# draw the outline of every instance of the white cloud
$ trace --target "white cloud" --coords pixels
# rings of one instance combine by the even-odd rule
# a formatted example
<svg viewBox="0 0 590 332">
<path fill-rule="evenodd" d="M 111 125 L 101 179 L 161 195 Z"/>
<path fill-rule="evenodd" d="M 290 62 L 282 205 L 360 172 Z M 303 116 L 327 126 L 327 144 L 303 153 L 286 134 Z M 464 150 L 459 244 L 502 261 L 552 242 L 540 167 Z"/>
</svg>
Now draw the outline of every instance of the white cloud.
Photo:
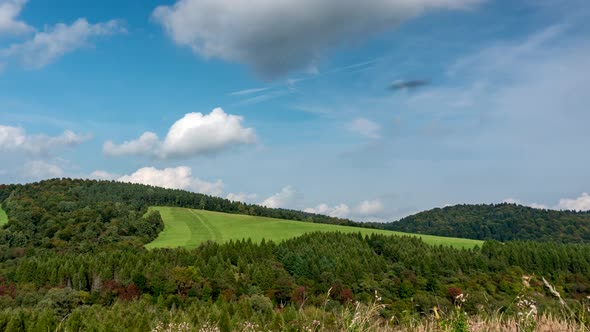
<svg viewBox="0 0 590 332">
<path fill-rule="evenodd" d="M 560 199 L 558 204 L 558 208 L 564 210 L 586 211 L 590 211 L 590 195 L 585 192 L 580 196 L 573 199 L 568 198 Z"/>
<path fill-rule="evenodd" d="M 361 216 L 375 216 L 383 212 L 384 208 L 383 203 L 379 200 L 367 200 L 363 201 L 356 207 L 355 212 Z"/>
<path fill-rule="evenodd" d="M 259 204 L 270 208 L 296 208 L 299 204 L 301 199 L 301 195 L 290 185 L 285 187 L 279 192 L 269 197 Z"/>
<path fill-rule="evenodd" d="M 120 22 L 116 20 L 111 20 L 103 23 L 91 24 L 84 18 L 80 18 L 70 25 L 59 23 L 53 26 L 45 27 L 44 31 L 40 31 L 35 33 L 32 39 L 26 41 L 21 43 L 14 44 L 7 48 L 0 51 L 0 57 L 9 58 L 13 58 L 20 62 L 26 67 L 36 69 L 43 67 L 63 56 L 78 49 L 92 47 L 93 38 L 117 34 L 125 31 Z"/>
<path fill-rule="evenodd" d="M 349 130 L 351 131 L 372 139 L 376 139 L 380 138 L 381 126 L 374 122 L 365 118 L 358 118 L 353 121 L 349 126 Z"/>
<path fill-rule="evenodd" d="M 303 212 L 326 215 L 333 217 L 340 218 L 348 218 L 351 213 L 351 209 L 345 204 L 340 204 L 332 207 L 324 203 L 323 203 L 313 208 L 306 208 Z"/>
<path fill-rule="evenodd" d="M 77 134 L 69 130 L 64 131 L 64 133 L 58 136 L 49 136 L 45 134 L 28 135 L 23 128 L 0 125 L 0 151 L 18 151 L 25 152 L 32 155 L 51 155 L 65 148 L 70 148 L 79 145 L 88 139 L 88 136 Z"/>
<path fill-rule="evenodd" d="M 533 208 L 540 209 L 549 209 L 551 208 L 546 205 L 537 203 L 526 203 L 516 199 L 511 198 L 507 198 L 502 201 L 504 203 L 512 204 L 516 204 L 526 206 Z"/>
<path fill-rule="evenodd" d="M 210 114 L 194 113 L 189 113 L 172 125 L 163 141 L 159 140 L 156 134 L 149 132 L 144 133 L 140 138 L 117 145 L 109 141 L 104 144 L 103 149 L 105 154 L 114 156 L 129 155 L 146 155 L 163 159 L 178 158 L 187 158 L 198 155 L 217 152 L 238 145 L 256 143 L 255 129 L 242 127 L 243 117 L 225 113 L 221 108 L 216 108 Z"/>
<path fill-rule="evenodd" d="M 238 193 L 230 193 L 225 197 L 229 200 L 239 202 L 245 202 L 250 203 L 255 201 L 258 197 L 258 195 L 254 193 L 245 193 L 242 192 Z"/>
<path fill-rule="evenodd" d="M 543 209 L 563 210 L 586 211 L 590 211 L 590 195 L 584 191 L 579 197 L 573 198 L 563 198 L 559 200 L 558 204 L 551 207 L 543 204 L 533 203 L 527 203 L 517 199 L 509 198 L 502 201 L 504 203 L 517 204 L 534 208 Z"/>
<path fill-rule="evenodd" d="M 246 64 L 263 77 L 273 78 L 292 70 L 314 68 L 320 56 L 332 47 L 356 40 L 360 40 L 369 35 L 395 27 L 407 20 L 433 10 L 456 10 L 469 8 L 483 1 L 479 0 L 369 0 L 365 1 L 347 0 L 283 0 L 279 1 L 253 0 L 246 2 L 238 2 L 231 0 L 178 0 L 174 5 L 157 7 L 152 14 L 155 21 L 161 24 L 168 35 L 176 44 L 191 48 L 194 53 L 207 58 L 213 57 Z"/>
<path fill-rule="evenodd" d="M 36 155 L 41 155 L 50 154 L 55 151 L 65 148 L 69 148 L 77 146 L 86 141 L 90 137 L 86 135 L 79 135 L 67 129 L 64 133 L 59 136 L 48 136 L 44 134 L 29 136 L 24 146 L 27 151 Z"/>
<path fill-rule="evenodd" d="M 24 168 L 24 175 L 30 178 L 39 179 L 54 178 L 63 177 L 64 173 L 63 169 L 59 166 L 43 160 L 36 160 L 25 163 Z"/>
<path fill-rule="evenodd" d="M 206 115 L 199 113 L 189 113 L 175 123 L 170 129 L 163 143 L 161 152 L 163 157 L 186 157 L 198 154 L 217 151 L 236 144 L 251 144 L 255 142 L 256 138 L 254 130 L 250 128 L 243 128 L 241 124 L 243 117 L 227 114 L 220 108 L 216 108 L 210 114 Z"/>
<path fill-rule="evenodd" d="M 25 131 L 21 128 L 0 125 L 0 150 L 13 150 L 20 147 L 25 143 L 26 139 L 26 135 Z"/>
<path fill-rule="evenodd" d="M 103 150 L 104 153 L 110 156 L 137 155 L 143 155 L 155 152 L 160 143 L 157 135 L 151 132 L 144 132 L 138 139 L 130 141 L 126 141 L 119 145 L 115 145 L 112 141 L 108 141 L 104 143 Z"/>
<path fill-rule="evenodd" d="M 356 205 L 353 209 L 343 203 L 333 206 L 323 203 L 311 208 L 306 208 L 304 211 L 306 212 L 325 215 L 340 218 L 357 219 L 355 220 L 363 219 L 367 219 L 368 216 L 373 222 L 381 219 L 376 219 L 384 210 L 383 203 L 379 199 L 375 200 L 365 200 Z"/>
<path fill-rule="evenodd" d="M 101 180 L 114 180 L 120 177 L 120 175 L 115 174 L 102 170 L 96 170 L 90 174 L 90 178 L 92 179 Z"/>
<path fill-rule="evenodd" d="M 157 186 L 165 188 L 187 190 L 217 196 L 221 195 L 223 191 L 224 185 L 222 181 L 218 180 L 214 182 L 208 182 L 192 176 L 192 171 L 190 167 L 182 166 L 174 168 L 157 169 L 153 167 L 144 167 L 129 175 L 124 175 L 117 180 L 123 182 L 136 183 Z"/>
<path fill-rule="evenodd" d="M 24 22 L 17 19 L 24 6 L 27 2 L 27 0 L 0 0 L 0 36 L 4 34 L 15 35 L 21 34 L 33 31 L 33 28 Z"/>
</svg>

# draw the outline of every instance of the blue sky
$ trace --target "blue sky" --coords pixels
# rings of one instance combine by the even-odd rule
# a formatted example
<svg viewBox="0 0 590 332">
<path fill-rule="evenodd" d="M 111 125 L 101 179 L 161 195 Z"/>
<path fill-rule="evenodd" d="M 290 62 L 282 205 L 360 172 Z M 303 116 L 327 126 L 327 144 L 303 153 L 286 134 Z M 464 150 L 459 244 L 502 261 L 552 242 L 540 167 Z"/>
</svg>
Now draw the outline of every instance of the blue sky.
<svg viewBox="0 0 590 332">
<path fill-rule="evenodd" d="M 162 1 L 0 0 L 0 182 L 26 182 L 61 176 L 112 179 L 181 188 L 276 207 L 294 208 L 360 220 L 387 221 L 429 208 L 451 204 L 511 201 L 545 208 L 590 210 L 589 142 L 590 104 L 590 5 L 585 1 L 400 0 L 340 1 L 266 1 L 196 0 Z M 392 83 L 423 79 L 430 83 L 416 88 L 390 89 Z"/>
</svg>

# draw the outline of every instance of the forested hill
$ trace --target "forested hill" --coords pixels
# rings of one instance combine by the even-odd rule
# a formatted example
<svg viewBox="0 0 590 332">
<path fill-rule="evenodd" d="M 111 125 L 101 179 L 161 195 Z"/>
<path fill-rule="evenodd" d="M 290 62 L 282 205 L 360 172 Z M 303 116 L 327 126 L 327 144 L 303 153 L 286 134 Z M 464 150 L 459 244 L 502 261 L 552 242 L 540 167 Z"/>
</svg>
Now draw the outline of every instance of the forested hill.
<svg viewBox="0 0 590 332">
<path fill-rule="evenodd" d="M 590 242 L 590 212 L 558 211 L 532 208 L 514 204 L 504 204 L 478 205 L 458 205 L 421 212 L 392 223 L 382 224 L 384 229 L 397 231 L 484 240 L 496 240 L 500 241 L 521 240 L 554 241 L 568 243 Z"/>
<path fill-rule="evenodd" d="M 185 191 L 168 189 L 150 186 L 109 181 L 81 180 L 64 178 L 48 180 L 24 185 L 0 185 L 0 200 L 9 217 L 9 222 L 4 228 L 0 228 L 0 246 L 21 247 L 29 245 L 39 245 L 47 247 L 77 247 L 90 244 L 130 242 L 145 243 L 156 237 L 163 227 L 162 220 L 157 213 L 144 219 L 147 208 L 154 205 L 193 208 L 214 211 L 310 222 L 356 226 L 360 225 L 349 220 L 334 218 L 297 211 L 281 209 L 273 209 Z"/>
</svg>

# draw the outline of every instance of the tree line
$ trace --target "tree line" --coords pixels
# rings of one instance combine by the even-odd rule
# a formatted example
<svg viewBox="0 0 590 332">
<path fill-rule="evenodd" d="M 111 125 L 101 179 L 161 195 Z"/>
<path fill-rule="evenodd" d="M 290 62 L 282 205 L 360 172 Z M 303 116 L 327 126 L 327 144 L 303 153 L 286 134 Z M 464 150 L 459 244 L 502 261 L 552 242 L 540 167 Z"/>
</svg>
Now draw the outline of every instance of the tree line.
<svg viewBox="0 0 590 332">
<path fill-rule="evenodd" d="M 414 233 L 485 240 L 509 241 L 520 240 L 551 241 L 565 243 L 590 243 L 590 212 L 562 211 L 532 208 L 515 204 L 502 203 L 502 204 L 459 205 L 434 209 L 422 212 L 403 218 L 396 222 L 373 225 L 389 230 Z"/>
</svg>

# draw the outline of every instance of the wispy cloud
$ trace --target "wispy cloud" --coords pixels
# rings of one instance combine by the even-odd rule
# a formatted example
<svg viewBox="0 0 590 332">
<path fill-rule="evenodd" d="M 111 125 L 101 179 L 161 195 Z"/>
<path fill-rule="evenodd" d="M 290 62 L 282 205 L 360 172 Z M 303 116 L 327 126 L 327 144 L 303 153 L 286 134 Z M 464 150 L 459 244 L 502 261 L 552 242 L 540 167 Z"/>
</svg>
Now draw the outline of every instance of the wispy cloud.
<svg viewBox="0 0 590 332">
<path fill-rule="evenodd" d="M 349 126 L 349 130 L 371 139 L 377 139 L 381 137 L 381 126 L 375 122 L 365 118 L 356 118 Z"/>
<path fill-rule="evenodd" d="M 244 96 L 248 95 L 255 94 L 266 91 L 270 89 L 269 87 L 266 87 L 262 88 L 254 88 L 241 90 L 230 93 L 230 95 L 235 96 Z"/>
<path fill-rule="evenodd" d="M 9 47 L 0 51 L 0 58 L 9 59 L 14 59 L 30 69 L 39 69 L 55 61 L 66 54 L 82 48 L 89 47 L 92 45 L 92 40 L 96 38 L 121 33 L 125 31 L 120 21 L 114 20 L 106 22 L 94 24 L 90 24 L 86 19 L 80 18 L 70 25 L 59 23 L 51 27 L 46 27 L 44 31 L 36 32 L 33 38 L 22 43 L 13 44 Z"/>
</svg>

